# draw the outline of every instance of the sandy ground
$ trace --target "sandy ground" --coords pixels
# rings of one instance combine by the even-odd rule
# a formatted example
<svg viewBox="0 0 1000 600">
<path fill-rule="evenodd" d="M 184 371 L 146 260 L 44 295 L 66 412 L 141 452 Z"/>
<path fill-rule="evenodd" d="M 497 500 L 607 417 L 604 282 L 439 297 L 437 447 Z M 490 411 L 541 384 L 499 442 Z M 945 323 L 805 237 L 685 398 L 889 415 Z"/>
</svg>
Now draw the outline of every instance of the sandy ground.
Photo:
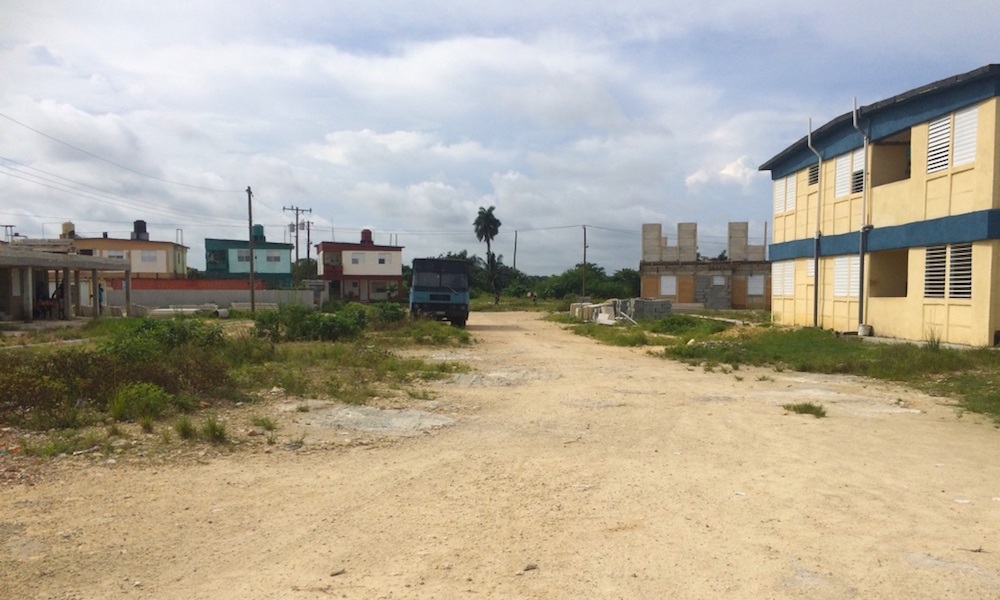
<svg viewBox="0 0 1000 600">
<path fill-rule="evenodd" d="M 811 598 L 1000 598 L 1000 432 L 988 422 L 902 388 L 864 380 L 749 369 L 715 374 L 650 356 L 643 350 L 605 347 L 524 313 L 476 313 L 468 323 L 477 343 L 455 352 L 427 351 L 436 358 L 468 361 L 474 372 L 428 386 L 434 400 L 409 402 L 410 413 L 394 412 L 395 430 L 371 415 L 319 404 L 306 414 L 275 404 L 282 439 L 304 435 L 304 444 L 207 454 L 194 460 L 58 460 L 36 485 L 11 485 L 0 490 L 0 598 Z M 826 419 L 784 413 L 782 403 L 820 401 L 830 413 Z"/>
</svg>

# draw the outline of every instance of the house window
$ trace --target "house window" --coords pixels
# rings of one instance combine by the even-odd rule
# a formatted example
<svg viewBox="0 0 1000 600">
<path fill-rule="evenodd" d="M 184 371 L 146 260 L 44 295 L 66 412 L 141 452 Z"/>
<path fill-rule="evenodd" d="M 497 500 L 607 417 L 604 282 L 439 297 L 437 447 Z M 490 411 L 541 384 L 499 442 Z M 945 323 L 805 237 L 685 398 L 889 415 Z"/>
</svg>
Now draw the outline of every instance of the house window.
<svg viewBox="0 0 1000 600">
<path fill-rule="evenodd" d="M 378 264 L 383 265 L 387 264 L 391 264 L 391 259 L 389 253 L 379 253 L 378 258 Z"/>
<path fill-rule="evenodd" d="M 765 291 L 765 275 L 752 275 L 748 277 L 747 284 L 747 294 L 750 296 L 763 296 Z"/>
<path fill-rule="evenodd" d="M 849 256 L 839 256 L 834 259 L 834 297 L 858 297 L 859 293 L 860 262 L 859 257 L 855 255 Z"/>
<path fill-rule="evenodd" d="M 147 263 L 151 262 L 155 263 L 158 259 L 158 252 L 154 250 L 141 250 L 141 262 Z"/>
<path fill-rule="evenodd" d="M 105 256 L 109 258 L 120 259 L 125 259 L 125 252 L 122 250 L 105 250 Z"/>
<path fill-rule="evenodd" d="M 950 149 L 949 145 L 951 132 L 951 115 L 929 122 L 927 161 L 927 173 L 931 173 L 947 169 L 949 165 L 949 159 Z"/>
<path fill-rule="evenodd" d="M 725 286 L 725 275 L 712 275 L 712 285 L 717 287 L 720 286 Z"/>
<path fill-rule="evenodd" d="M 250 253 L 249 249 L 237 249 L 237 262 L 244 263 L 242 262 L 250 263 Z"/>
<path fill-rule="evenodd" d="M 952 298 L 970 299 L 972 290 L 972 243 L 952 244 L 949 251 L 948 296 Z"/>
<path fill-rule="evenodd" d="M 281 250 L 266 250 L 266 262 L 271 263 L 277 263 L 281 262 Z"/>
<path fill-rule="evenodd" d="M 676 296 L 677 292 L 677 285 L 676 275 L 662 275 L 660 278 L 660 296 Z"/>
<path fill-rule="evenodd" d="M 945 298 L 946 263 L 947 247 L 944 245 L 937 246 L 930 246 L 925 249 L 925 261 L 924 298 Z"/>
<path fill-rule="evenodd" d="M 357 265 L 361 265 L 365 264 L 365 257 L 364 253 L 352 253 L 351 260 L 352 264 Z"/>
<path fill-rule="evenodd" d="M 814 185 L 818 183 L 819 179 L 819 164 L 811 165 L 808 170 L 808 185 Z"/>
<path fill-rule="evenodd" d="M 807 262 L 807 277 L 815 277 L 815 272 L 816 262 L 814 258 L 809 258 Z"/>
<path fill-rule="evenodd" d="M 221 250 L 214 250 L 207 252 L 206 260 L 207 264 L 224 264 L 226 260 L 225 252 Z"/>
</svg>

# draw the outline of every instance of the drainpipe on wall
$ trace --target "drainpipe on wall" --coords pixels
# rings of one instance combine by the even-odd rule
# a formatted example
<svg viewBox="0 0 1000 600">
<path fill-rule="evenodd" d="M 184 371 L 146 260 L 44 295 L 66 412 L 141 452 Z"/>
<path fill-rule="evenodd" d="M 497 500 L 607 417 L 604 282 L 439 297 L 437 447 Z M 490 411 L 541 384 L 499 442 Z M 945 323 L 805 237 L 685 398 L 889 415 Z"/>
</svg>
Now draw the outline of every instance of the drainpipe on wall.
<svg viewBox="0 0 1000 600">
<path fill-rule="evenodd" d="M 869 192 L 869 135 L 859 126 L 856 96 L 853 101 L 853 126 L 862 135 L 864 142 L 864 148 L 865 164 L 863 172 L 863 185 L 861 215 L 861 226 L 859 232 L 859 284 L 858 335 L 871 335 L 871 327 L 865 324 L 865 303 L 864 299 L 865 287 L 865 258 L 867 233 L 873 228 L 867 221 L 867 200 Z"/>
<path fill-rule="evenodd" d="M 815 154 L 818 160 L 818 177 L 817 181 L 818 189 L 817 197 L 816 228 L 814 236 L 814 291 L 813 314 L 813 327 L 818 327 L 818 319 L 819 297 L 820 290 L 819 279 L 820 267 L 819 269 L 820 246 L 821 230 L 820 226 L 821 220 L 822 176 L 822 155 L 812 146 L 812 135 L 811 118 L 809 118 L 808 124 L 807 145 L 810 150 Z"/>
</svg>

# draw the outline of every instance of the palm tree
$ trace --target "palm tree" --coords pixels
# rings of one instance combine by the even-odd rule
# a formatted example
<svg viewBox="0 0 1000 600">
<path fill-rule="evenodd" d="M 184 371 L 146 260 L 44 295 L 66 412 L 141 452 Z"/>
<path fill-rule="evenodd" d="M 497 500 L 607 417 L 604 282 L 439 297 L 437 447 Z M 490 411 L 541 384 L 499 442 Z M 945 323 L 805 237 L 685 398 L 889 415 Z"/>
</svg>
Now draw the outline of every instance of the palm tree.
<svg viewBox="0 0 1000 600">
<path fill-rule="evenodd" d="M 487 246 L 487 257 L 486 262 L 489 267 L 491 282 L 496 289 L 496 275 L 495 262 L 491 260 L 492 255 L 491 248 L 491 242 L 498 234 L 501 223 L 494 214 L 495 207 L 491 206 L 487 209 L 480 206 L 478 215 L 473 224 L 478 241 L 485 241 Z"/>
</svg>

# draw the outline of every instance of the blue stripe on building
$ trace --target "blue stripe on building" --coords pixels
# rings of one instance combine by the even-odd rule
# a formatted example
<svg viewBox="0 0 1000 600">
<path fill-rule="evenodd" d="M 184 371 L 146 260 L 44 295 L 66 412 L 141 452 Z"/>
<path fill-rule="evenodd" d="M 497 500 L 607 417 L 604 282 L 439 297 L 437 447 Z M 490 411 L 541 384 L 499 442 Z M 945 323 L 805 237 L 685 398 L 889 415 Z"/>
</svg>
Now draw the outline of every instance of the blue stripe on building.
<svg viewBox="0 0 1000 600">
<path fill-rule="evenodd" d="M 972 242 L 984 240 L 1000 239 L 1000 209 L 992 209 L 895 226 L 872 229 L 869 233 L 867 248 L 870 252 L 936 245 Z M 769 260 L 773 262 L 812 257 L 814 241 L 812 237 L 769 245 Z M 820 256 L 835 256 L 859 253 L 859 232 L 820 237 Z"/>
</svg>

